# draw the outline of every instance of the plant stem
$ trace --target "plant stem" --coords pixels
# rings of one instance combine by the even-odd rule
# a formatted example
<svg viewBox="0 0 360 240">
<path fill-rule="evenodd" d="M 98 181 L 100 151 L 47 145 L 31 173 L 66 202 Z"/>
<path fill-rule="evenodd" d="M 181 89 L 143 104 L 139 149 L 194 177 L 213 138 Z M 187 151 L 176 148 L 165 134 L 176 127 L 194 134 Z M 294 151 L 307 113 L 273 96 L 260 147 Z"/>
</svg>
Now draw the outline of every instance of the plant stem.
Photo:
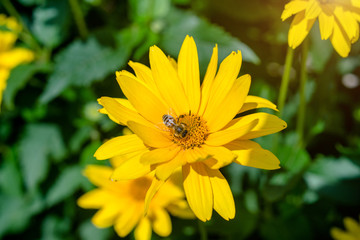
<svg viewBox="0 0 360 240">
<path fill-rule="evenodd" d="M 39 52 L 40 50 L 41 52 L 41 47 L 35 39 L 26 25 L 23 21 L 20 14 L 19 14 L 15 8 L 9 0 L 1 0 L 2 3 L 4 7 L 10 15 L 16 18 L 19 23 L 22 27 L 24 36 L 23 36 L 22 40 L 28 44 L 33 49 L 34 49 Z"/>
<path fill-rule="evenodd" d="M 281 83 L 279 96 L 278 103 L 278 107 L 281 117 L 283 114 L 283 110 L 285 103 L 290 77 L 291 68 L 293 59 L 293 55 L 294 51 L 292 48 L 288 47 L 287 52 L 285 63 L 285 65 Z"/>
<path fill-rule="evenodd" d="M 203 222 L 199 220 L 197 220 L 198 222 L 198 226 L 200 234 L 200 239 L 203 240 L 207 240 L 208 238 L 206 229 Z"/>
<path fill-rule="evenodd" d="M 306 64 L 308 52 L 309 42 L 308 38 L 306 38 L 303 43 L 302 46 L 301 59 L 300 80 L 300 87 L 299 91 L 300 97 L 300 102 L 298 114 L 297 119 L 297 123 L 296 130 L 298 135 L 299 143 L 299 147 L 303 146 L 304 130 L 304 124 L 306 112 L 306 101 L 305 88 L 307 80 L 307 77 Z"/>
<path fill-rule="evenodd" d="M 78 0 L 69 0 L 69 3 L 71 7 L 74 17 L 75 22 L 79 31 L 79 33 L 82 39 L 86 39 L 88 35 L 88 31 L 84 18 L 81 8 L 79 4 Z"/>
</svg>

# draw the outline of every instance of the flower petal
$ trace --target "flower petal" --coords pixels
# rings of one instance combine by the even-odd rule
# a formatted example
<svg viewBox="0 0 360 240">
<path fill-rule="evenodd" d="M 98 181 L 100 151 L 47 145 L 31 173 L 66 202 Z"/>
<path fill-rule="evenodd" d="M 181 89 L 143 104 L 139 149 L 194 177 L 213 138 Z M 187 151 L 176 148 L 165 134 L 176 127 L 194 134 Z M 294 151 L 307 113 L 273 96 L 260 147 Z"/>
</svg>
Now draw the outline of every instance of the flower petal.
<svg viewBox="0 0 360 240">
<path fill-rule="evenodd" d="M 137 240 L 150 240 L 151 238 L 152 232 L 151 223 L 148 217 L 143 217 L 140 222 L 136 227 L 134 232 L 135 238 Z"/>
<path fill-rule="evenodd" d="M 197 50 L 195 42 L 193 38 L 187 35 L 183 43 L 179 53 L 178 60 L 178 74 L 181 81 L 183 85 L 185 93 L 189 100 L 190 110 L 195 113 L 197 113 L 199 108 L 200 102 L 200 84 L 199 63 Z"/>
<path fill-rule="evenodd" d="M 213 146 L 203 145 L 204 151 L 213 156 L 211 157 L 213 158 L 209 158 L 203 161 L 209 168 L 214 169 L 218 169 L 225 166 L 230 164 L 237 156 L 228 149 L 224 147 L 220 146 L 217 147 Z"/>
<path fill-rule="evenodd" d="M 240 126 L 245 125 L 257 119 L 258 119 L 258 122 L 256 126 L 249 132 L 240 138 L 243 139 L 251 139 L 278 132 L 286 128 L 287 126 L 286 122 L 274 115 L 266 113 L 255 113 L 253 114 L 252 114 L 237 118 L 233 120 L 227 125 L 227 129 L 229 130 L 234 128 L 238 128 Z"/>
<path fill-rule="evenodd" d="M 342 29 L 346 32 L 347 36 L 350 40 L 351 42 L 355 37 L 356 39 L 358 28 L 359 30 L 359 25 L 354 17 L 350 11 L 344 11 L 344 8 L 341 6 L 336 6 L 334 12 L 337 22 L 341 27 L 342 25 Z"/>
<path fill-rule="evenodd" d="M 148 215 L 147 214 L 151 201 L 155 195 L 163 185 L 164 185 L 165 181 L 157 179 L 158 178 L 153 178 L 153 180 L 150 187 L 149 188 L 146 194 L 144 202 L 144 215 Z"/>
<path fill-rule="evenodd" d="M 100 228 L 104 228 L 112 226 L 114 223 L 115 219 L 119 214 L 119 212 L 117 210 L 118 203 L 116 202 L 109 203 L 108 201 L 108 203 L 104 205 L 101 209 L 97 211 L 95 215 L 93 216 L 91 220 L 94 225 Z"/>
<path fill-rule="evenodd" d="M 94 209 L 101 208 L 102 206 L 106 204 L 107 200 L 113 195 L 107 191 L 102 190 L 97 188 L 86 193 L 80 197 L 77 201 L 78 206 L 79 206 L 82 208 L 89 209 L 87 208 Z"/>
<path fill-rule="evenodd" d="M 139 153 L 133 157 L 126 160 L 116 167 L 111 176 L 110 179 L 115 181 L 135 179 L 146 175 L 147 174 L 152 171 L 151 166 L 148 164 L 144 164 L 140 162 L 141 156 L 147 151 L 139 151 Z"/>
<path fill-rule="evenodd" d="M 172 159 L 177 155 L 180 150 L 180 147 L 176 145 L 171 145 L 170 147 L 164 148 L 154 149 L 146 153 L 141 156 L 140 162 L 144 164 L 153 164 L 166 162 Z"/>
<path fill-rule="evenodd" d="M 346 33 L 342 28 L 340 24 L 336 19 L 335 23 L 333 33 L 330 38 L 332 44 L 337 53 L 342 57 L 347 57 L 350 51 L 351 47 L 351 43 Z"/>
<path fill-rule="evenodd" d="M 205 148 L 197 148 L 199 147 L 192 149 L 187 149 L 186 151 L 186 155 L 185 155 L 187 163 L 192 163 L 200 161 L 203 161 L 211 157 L 211 155 L 207 153 L 204 149 Z"/>
<path fill-rule="evenodd" d="M 145 65 L 140 63 L 129 61 L 130 68 L 131 67 L 134 71 L 135 73 L 137 78 L 144 82 L 152 91 L 153 92 L 157 95 L 159 94 L 158 90 L 152 75 L 151 69 Z"/>
<path fill-rule="evenodd" d="M 306 9 L 307 5 L 308 5 L 308 1 L 290 1 L 290 2 L 286 4 L 283 12 L 282 13 L 281 17 L 282 21 L 286 20 L 288 18 L 293 15 Z"/>
<path fill-rule="evenodd" d="M 225 108 L 223 104 L 228 104 L 228 95 L 231 90 L 234 90 L 234 85 L 236 90 L 240 82 L 234 84 L 235 81 L 239 73 L 242 61 L 242 56 L 240 51 L 236 52 L 238 53 L 233 52 L 227 57 L 223 61 L 220 65 L 219 70 L 212 84 L 211 88 L 210 97 L 208 101 L 206 109 L 203 115 L 204 119 L 208 121 L 208 125 L 211 131 L 215 131 L 220 128 L 223 121 L 216 125 L 216 121 L 212 118 L 222 116 L 216 112 Z M 243 103 L 240 96 L 239 102 Z M 227 109 L 228 105 L 226 105 L 225 109 Z"/>
<path fill-rule="evenodd" d="M 117 80 L 122 90 L 131 103 L 143 117 L 152 122 L 156 124 L 157 123 L 162 122 L 162 116 L 167 113 L 169 108 L 165 102 L 163 101 L 144 83 L 135 78 L 131 78 L 126 75 L 124 71 L 116 72 Z"/>
<path fill-rule="evenodd" d="M 147 121 L 140 115 L 137 112 L 130 109 L 119 103 L 119 101 L 113 98 L 107 97 L 101 97 L 98 101 L 104 108 L 105 109 L 107 114 L 109 114 L 109 117 L 115 119 L 115 123 L 116 122 L 122 125 L 127 125 L 128 120 L 129 121 L 133 121 L 147 125 L 150 125 L 151 123 Z"/>
<path fill-rule="evenodd" d="M 323 12 L 319 14 L 319 24 L 321 36 L 322 41 L 323 40 L 325 40 L 329 38 L 333 32 L 334 26 L 334 16 L 331 9 L 326 5 L 325 5 L 321 8 L 323 8 Z"/>
<path fill-rule="evenodd" d="M 27 49 L 23 48 L 15 48 L 8 51 L 0 53 L 0 66 L 3 68 L 11 69 L 20 64 L 30 62 L 34 59 L 34 55 L 35 56 L 33 52 Z"/>
<path fill-rule="evenodd" d="M 198 218 L 204 222 L 211 219 L 213 206 L 213 194 L 210 180 L 204 164 L 200 162 L 190 164 L 185 164 L 183 167 L 183 171 L 184 181 L 183 183 L 186 196 L 189 204 L 194 213 Z"/>
<path fill-rule="evenodd" d="M 156 166 L 155 173 L 156 177 L 161 180 L 167 180 L 175 170 L 184 164 L 185 164 L 186 160 L 186 159 L 184 156 L 185 152 L 184 151 L 180 151 L 173 159 L 165 163 L 160 164 Z"/>
<path fill-rule="evenodd" d="M 133 204 L 128 204 L 126 210 L 122 211 L 120 215 L 116 220 L 114 226 L 114 228 L 117 233 L 120 237 L 124 237 L 128 235 L 135 226 L 140 220 L 142 217 L 142 213 L 141 206 L 139 209 L 139 204 Z"/>
<path fill-rule="evenodd" d="M 191 219 L 195 218 L 195 216 L 193 212 L 191 210 L 186 200 L 180 199 L 182 200 L 173 201 L 169 206 L 168 204 L 167 209 L 171 214 L 172 215 L 179 218 L 187 219 Z"/>
<path fill-rule="evenodd" d="M 244 125 L 242 125 L 236 128 L 227 129 L 219 131 L 216 132 L 209 135 L 206 141 L 206 144 L 213 146 L 219 146 L 223 145 L 243 136 L 248 133 L 257 125 L 259 121 L 258 119 L 254 119 L 254 120 Z"/>
<path fill-rule="evenodd" d="M 184 88 L 180 81 L 177 73 L 163 52 L 156 46 L 152 46 L 149 53 L 150 59 L 150 63 L 153 76 L 155 82 L 158 88 L 160 93 L 165 101 L 174 109 L 177 115 L 183 114 L 189 112 L 189 103 L 185 93 Z"/>
<path fill-rule="evenodd" d="M 162 208 L 158 208 L 153 211 L 154 214 L 153 215 L 154 218 L 153 223 L 153 229 L 155 233 L 162 237 L 166 237 L 169 236 L 172 230 L 171 220 L 169 214 Z"/>
<path fill-rule="evenodd" d="M 254 109 L 263 108 L 268 108 L 273 110 L 278 111 L 278 110 L 275 104 L 268 100 L 257 96 L 253 96 L 249 95 L 245 98 L 245 101 L 239 112 L 240 113 L 250 110 Z"/>
<path fill-rule="evenodd" d="M 147 145 L 155 148 L 159 148 L 168 147 L 172 145 L 173 144 L 169 138 L 169 137 L 164 134 L 159 130 L 131 121 L 128 122 L 128 127 Z"/>
<path fill-rule="evenodd" d="M 289 46 L 293 48 L 294 49 L 301 44 L 311 29 L 316 19 L 309 19 L 305 18 L 305 11 L 301 12 L 299 12 L 294 18 L 290 26 L 290 28 L 288 34 L 288 40 Z"/>
<path fill-rule="evenodd" d="M 280 162 L 276 156 L 268 150 L 263 149 L 260 145 L 255 142 L 248 140 L 236 140 L 226 145 L 226 147 L 230 149 L 233 153 L 237 155 L 237 158 L 233 161 L 236 163 L 245 166 L 258 168 L 262 169 L 271 170 L 280 168 Z"/>
<path fill-rule="evenodd" d="M 224 177 L 219 170 L 217 170 L 207 169 L 213 192 L 214 198 L 214 208 L 219 214 L 221 216 L 226 220 L 233 219 L 235 216 L 235 205 L 233 196 L 229 185 L 227 181 Z"/>
<path fill-rule="evenodd" d="M 95 158 L 99 160 L 103 160 L 108 159 L 117 155 L 120 155 L 138 151 L 141 150 L 146 149 L 146 147 L 143 143 L 143 142 L 136 134 L 132 134 L 132 135 L 121 136 L 113 138 L 102 144 L 97 150 L 94 155 Z"/>
<path fill-rule="evenodd" d="M 305 17 L 308 19 L 312 19 L 317 18 L 322 11 L 320 4 L 318 0 L 309 0 L 308 4 L 305 11 Z"/>
<path fill-rule="evenodd" d="M 213 102 L 211 107 L 209 104 L 204 114 L 204 118 L 207 122 L 208 127 L 210 132 L 215 132 L 222 128 L 234 118 L 241 108 L 243 104 L 248 93 L 250 87 L 251 79 L 250 75 L 247 74 L 237 78 L 232 87 L 228 93 L 225 99 Z"/>
<path fill-rule="evenodd" d="M 203 82 L 201 86 L 201 99 L 200 108 L 198 114 L 202 116 L 207 106 L 209 98 L 210 98 L 211 88 L 216 74 L 218 61 L 218 48 L 217 43 L 213 49 L 213 52 L 208 66 L 207 69 Z"/>
</svg>

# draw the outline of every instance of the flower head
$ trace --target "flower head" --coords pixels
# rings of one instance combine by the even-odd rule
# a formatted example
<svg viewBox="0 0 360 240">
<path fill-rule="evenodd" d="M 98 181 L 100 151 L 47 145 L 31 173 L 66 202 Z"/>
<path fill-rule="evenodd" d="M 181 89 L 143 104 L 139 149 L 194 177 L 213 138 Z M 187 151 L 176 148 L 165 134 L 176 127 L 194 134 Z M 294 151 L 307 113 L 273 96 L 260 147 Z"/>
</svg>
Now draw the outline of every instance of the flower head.
<svg viewBox="0 0 360 240">
<path fill-rule="evenodd" d="M 244 114 L 247 110 L 259 108 L 270 108 L 276 110 L 276 106 L 263 98 L 248 95 L 250 84 L 250 78 L 248 74 L 238 77 L 242 61 L 241 51 L 232 52 L 220 65 L 217 72 L 218 49 L 215 45 L 202 85 L 200 83 L 198 56 L 196 46 L 192 37 L 186 36 L 178 57 L 178 62 L 168 57 L 156 46 L 150 48 L 150 68 L 139 63 L 129 62 L 136 75 L 126 71 L 116 72 L 117 80 L 127 99 L 103 97 L 98 100 L 104 108 L 100 111 L 106 114 L 117 123 L 128 126 L 134 134 L 114 138 L 104 143 L 95 153 L 95 157 L 99 160 L 125 155 L 125 159 L 115 170 L 111 178 L 115 180 L 137 178 L 154 171 L 155 177 L 146 196 L 146 207 L 156 192 L 177 169 L 182 169 L 184 189 L 189 205 L 198 218 L 204 221 L 211 219 L 213 208 L 226 220 L 234 218 L 235 212 L 234 200 L 229 185 L 219 169 L 233 162 L 247 166 L 265 169 L 279 169 L 279 160 L 270 152 L 262 148 L 250 139 L 281 131 L 286 127 L 286 123 L 274 115 L 263 113 Z"/>
<path fill-rule="evenodd" d="M 290 47 L 295 48 L 301 44 L 311 29 L 316 19 L 319 19 L 321 37 L 324 41 L 329 38 L 334 48 L 340 56 L 347 57 L 351 48 L 351 44 L 356 42 L 359 37 L 360 6 L 360 0 L 293 0 L 286 5 L 281 17 L 283 21 L 289 17 L 295 15 L 290 27 L 288 35 L 288 42 Z"/>
<path fill-rule="evenodd" d="M 124 181 L 111 181 L 110 178 L 114 168 L 104 166 L 90 165 L 85 169 L 84 173 L 89 180 L 98 187 L 82 196 L 78 200 L 78 205 L 83 208 L 90 208 L 99 209 L 92 219 L 93 224 L 98 227 L 103 228 L 114 225 L 115 230 L 120 237 L 126 237 L 135 227 L 135 239 L 140 240 L 151 239 L 152 228 L 158 235 L 165 237 L 169 235 L 172 231 L 171 220 L 168 211 L 174 215 L 186 218 L 192 218 L 193 215 L 184 199 L 184 192 L 172 181 L 168 181 L 154 198 L 149 207 L 148 214 L 144 217 L 144 201 L 146 193 L 150 186 L 152 181 L 153 176 L 149 175 L 137 179 Z"/>
<path fill-rule="evenodd" d="M 6 87 L 6 82 L 10 74 L 10 70 L 18 65 L 22 63 L 28 62 L 33 60 L 34 56 L 33 52 L 30 51 L 24 48 L 17 47 L 15 48 L 13 47 L 16 41 L 21 30 L 21 26 L 17 23 L 15 19 L 11 17 L 7 18 L 4 14 L 0 14 L 0 105 L 2 100 L 2 94 Z"/>
<path fill-rule="evenodd" d="M 353 219 L 349 217 L 345 217 L 347 218 L 344 218 L 344 223 L 346 230 L 347 231 L 344 231 L 340 229 L 335 227 L 331 229 L 331 236 L 336 240 L 359 240 L 360 238 L 360 224 Z"/>
</svg>

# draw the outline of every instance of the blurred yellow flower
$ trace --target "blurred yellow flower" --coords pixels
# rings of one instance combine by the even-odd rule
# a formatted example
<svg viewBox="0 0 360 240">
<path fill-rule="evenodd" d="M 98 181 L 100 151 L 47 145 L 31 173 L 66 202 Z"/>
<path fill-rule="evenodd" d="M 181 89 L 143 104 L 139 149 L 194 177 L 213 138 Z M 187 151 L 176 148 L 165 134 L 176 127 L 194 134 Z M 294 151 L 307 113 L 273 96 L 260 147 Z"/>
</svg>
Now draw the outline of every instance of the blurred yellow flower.
<svg viewBox="0 0 360 240">
<path fill-rule="evenodd" d="M 281 17 L 283 21 L 293 15 L 295 16 L 291 24 L 288 36 L 288 42 L 290 47 L 295 48 L 300 45 L 308 34 L 317 18 L 319 19 L 321 37 L 324 41 L 329 38 L 334 48 L 340 56 L 347 57 L 351 48 L 351 44 L 356 42 L 359 37 L 360 6 L 360 0 L 293 0 L 286 5 Z"/>
<path fill-rule="evenodd" d="M 345 217 L 344 219 L 344 223 L 346 230 L 347 231 L 344 231 L 340 229 L 335 227 L 331 229 L 331 236 L 336 240 L 360 240 L 360 224 L 353 219 L 349 217 Z"/>
<path fill-rule="evenodd" d="M 146 197 L 146 207 L 162 184 L 178 169 L 182 169 L 184 189 L 189 205 L 197 217 L 203 221 L 211 219 L 213 208 L 226 220 L 234 218 L 235 208 L 232 193 L 228 183 L 219 169 L 233 162 L 241 165 L 265 169 L 279 169 L 279 160 L 270 152 L 261 148 L 258 143 L 248 140 L 280 131 L 286 127 L 286 123 L 274 115 L 263 113 L 244 114 L 249 110 L 259 108 L 270 108 L 276 110 L 276 106 L 267 100 L 254 96 L 248 96 L 250 85 L 250 78 L 248 74 L 238 77 L 242 61 L 241 51 L 233 52 L 221 63 L 218 72 L 218 47 L 214 47 L 212 56 L 203 82 L 200 87 L 198 55 L 194 39 L 188 36 L 184 40 L 177 61 L 167 57 L 156 45 L 150 48 L 150 61 L 151 69 L 141 63 L 129 62 L 136 75 L 126 71 L 116 72 L 117 80 L 127 99 L 101 97 L 98 102 L 104 107 L 100 112 L 108 114 L 111 119 L 120 124 L 128 126 L 134 134 L 114 138 L 104 143 L 94 154 L 98 161 L 125 154 L 126 158 L 115 170 L 111 178 L 115 180 L 134 179 L 154 171 L 156 176 Z M 241 117 L 234 118 L 240 113 Z"/>
<path fill-rule="evenodd" d="M 6 82 L 10 74 L 11 69 L 22 63 L 30 62 L 34 59 L 34 55 L 31 51 L 24 48 L 18 47 L 14 48 L 15 43 L 21 30 L 21 26 L 17 23 L 15 19 L 11 17 L 7 17 L 0 13 L 0 106 L 2 99 L 2 94 L 6 87 Z"/>
<path fill-rule="evenodd" d="M 100 228 L 105 228 L 113 225 L 116 232 L 120 237 L 125 237 L 135 228 L 134 234 L 136 240 L 147 240 L 151 239 L 152 229 L 160 236 L 165 237 L 171 234 L 172 228 L 169 212 L 173 215 L 184 218 L 195 218 L 184 198 L 184 192 L 172 181 L 168 181 L 153 199 L 148 210 L 147 215 L 144 215 L 144 205 L 145 195 L 151 183 L 153 177 L 149 175 L 134 180 L 120 181 L 111 181 L 110 178 L 114 169 L 106 166 L 88 165 L 84 172 L 85 175 L 97 188 L 85 194 L 78 199 L 78 205 L 83 208 L 99 209 L 92 219 L 93 224 Z"/>
</svg>

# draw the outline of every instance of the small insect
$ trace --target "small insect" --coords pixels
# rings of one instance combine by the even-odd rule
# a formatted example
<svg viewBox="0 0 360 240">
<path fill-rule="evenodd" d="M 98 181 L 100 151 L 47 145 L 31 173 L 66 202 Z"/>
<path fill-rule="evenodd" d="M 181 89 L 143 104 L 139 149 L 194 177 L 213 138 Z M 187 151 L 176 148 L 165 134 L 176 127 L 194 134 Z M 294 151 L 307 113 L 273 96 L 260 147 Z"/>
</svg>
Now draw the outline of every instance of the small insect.
<svg viewBox="0 0 360 240">
<path fill-rule="evenodd" d="M 163 122 L 166 127 L 173 130 L 175 137 L 185 138 L 188 132 L 188 131 L 186 128 L 186 124 L 184 123 L 177 124 L 175 118 L 172 116 L 168 114 L 164 114 L 162 117 Z"/>
</svg>

